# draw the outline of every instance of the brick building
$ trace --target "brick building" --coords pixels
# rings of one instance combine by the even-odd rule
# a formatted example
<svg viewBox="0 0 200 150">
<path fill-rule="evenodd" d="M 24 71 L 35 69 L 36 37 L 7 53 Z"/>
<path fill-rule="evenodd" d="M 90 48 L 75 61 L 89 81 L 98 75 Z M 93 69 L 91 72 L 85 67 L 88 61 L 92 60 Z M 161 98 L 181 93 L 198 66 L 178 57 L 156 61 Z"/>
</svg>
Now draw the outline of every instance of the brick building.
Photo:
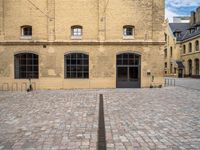
<svg viewBox="0 0 200 150">
<path fill-rule="evenodd" d="M 29 84 L 28 78 L 32 78 L 32 84 L 34 89 L 58 89 L 81 88 L 132 88 L 155 86 L 163 84 L 163 57 L 164 35 L 163 37 L 164 4 L 164 0 L 156 0 L 152 1 L 146 0 L 109 0 L 111 1 L 103 0 L 57 0 L 0 0 L 0 90 L 26 90 Z"/>
</svg>

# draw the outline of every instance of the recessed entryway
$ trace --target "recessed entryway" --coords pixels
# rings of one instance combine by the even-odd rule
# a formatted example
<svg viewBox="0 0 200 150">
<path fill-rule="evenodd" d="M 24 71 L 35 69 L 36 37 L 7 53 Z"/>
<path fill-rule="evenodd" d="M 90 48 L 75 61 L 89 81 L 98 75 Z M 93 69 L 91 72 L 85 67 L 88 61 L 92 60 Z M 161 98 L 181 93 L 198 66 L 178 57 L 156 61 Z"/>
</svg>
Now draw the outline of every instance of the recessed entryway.
<svg viewBox="0 0 200 150">
<path fill-rule="evenodd" d="M 140 78 L 141 72 L 140 57 L 141 59 L 140 55 L 133 53 L 124 53 L 117 55 L 116 64 L 117 62 L 117 76 L 116 87 L 119 88 L 140 88 Z"/>
</svg>

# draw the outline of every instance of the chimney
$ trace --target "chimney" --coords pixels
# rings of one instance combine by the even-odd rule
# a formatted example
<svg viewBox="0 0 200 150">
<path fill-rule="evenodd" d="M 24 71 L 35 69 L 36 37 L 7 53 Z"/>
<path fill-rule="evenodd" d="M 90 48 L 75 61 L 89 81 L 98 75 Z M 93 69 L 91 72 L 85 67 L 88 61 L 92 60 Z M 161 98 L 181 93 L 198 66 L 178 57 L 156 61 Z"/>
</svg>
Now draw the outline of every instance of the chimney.
<svg viewBox="0 0 200 150">
<path fill-rule="evenodd" d="M 191 12 L 190 24 L 192 25 L 196 23 L 196 12 L 194 11 Z"/>
<path fill-rule="evenodd" d="M 200 23 L 200 5 L 196 10 L 196 23 Z"/>
</svg>

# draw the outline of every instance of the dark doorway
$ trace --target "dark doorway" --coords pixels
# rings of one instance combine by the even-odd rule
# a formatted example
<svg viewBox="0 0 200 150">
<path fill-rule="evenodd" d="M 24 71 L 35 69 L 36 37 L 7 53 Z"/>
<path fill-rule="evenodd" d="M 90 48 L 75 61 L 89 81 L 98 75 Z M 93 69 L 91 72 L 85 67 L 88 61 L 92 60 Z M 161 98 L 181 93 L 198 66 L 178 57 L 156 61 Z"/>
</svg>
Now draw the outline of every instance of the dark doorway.
<svg viewBox="0 0 200 150">
<path fill-rule="evenodd" d="M 181 78 L 183 78 L 183 69 L 179 69 L 178 73 L 178 77 Z"/>
<path fill-rule="evenodd" d="M 188 60 L 188 76 L 191 77 L 192 77 L 192 60 L 190 60 L 192 59 Z"/>
<path fill-rule="evenodd" d="M 140 86 L 140 67 L 140 56 L 136 54 L 130 53 L 125 53 L 117 55 L 117 88 L 139 88 Z"/>
</svg>

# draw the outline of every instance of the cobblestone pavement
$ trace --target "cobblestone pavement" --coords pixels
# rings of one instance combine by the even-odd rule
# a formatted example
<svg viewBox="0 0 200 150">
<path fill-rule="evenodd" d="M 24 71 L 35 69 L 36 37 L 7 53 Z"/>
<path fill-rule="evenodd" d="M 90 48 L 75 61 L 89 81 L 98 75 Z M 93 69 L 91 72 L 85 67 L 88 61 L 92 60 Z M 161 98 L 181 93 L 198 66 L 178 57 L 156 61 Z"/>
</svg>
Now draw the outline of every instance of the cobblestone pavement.
<svg viewBox="0 0 200 150">
<path fill-rule="evenodd" d="M 0 149 L 20 149 L 34 150 L 43 149 L 48 150 L 65 149 L 76 150 L 80 149 L 87 150 L 96 149 L 97 141 L 98 119 L 98 113 L 99 95 L 101 92 L 104 96 L 104 104 L 107 146 L 107 150 L 185 150 L 200 150 L 200 92 L 196 90 L 190 90 L 178 87 L 169 87 L 160 89 L 124 89 L 102 90 L 79 90 L 57 91 L 35 91 L 31 93 L 19 92 L 0 92 Z"/>
<path fill-rule="evenodd" d="M 67 91 L 39 91 L 41 92 L 26 93 L 22 93 L 0 92 L 0 149 L 15 149 L 19 150 L 23 149 L 32 150 L 36 149 L 37 150 L 42 149 L 46 150 L 67 149 L 74 149 L 72 150 L 81 149 L 88 149 L 92 150 L 96 149 L 96 144 L 98 124 L 98 103 L 96 94 L 86 93 L 78 93 Z"/>
</svg>

